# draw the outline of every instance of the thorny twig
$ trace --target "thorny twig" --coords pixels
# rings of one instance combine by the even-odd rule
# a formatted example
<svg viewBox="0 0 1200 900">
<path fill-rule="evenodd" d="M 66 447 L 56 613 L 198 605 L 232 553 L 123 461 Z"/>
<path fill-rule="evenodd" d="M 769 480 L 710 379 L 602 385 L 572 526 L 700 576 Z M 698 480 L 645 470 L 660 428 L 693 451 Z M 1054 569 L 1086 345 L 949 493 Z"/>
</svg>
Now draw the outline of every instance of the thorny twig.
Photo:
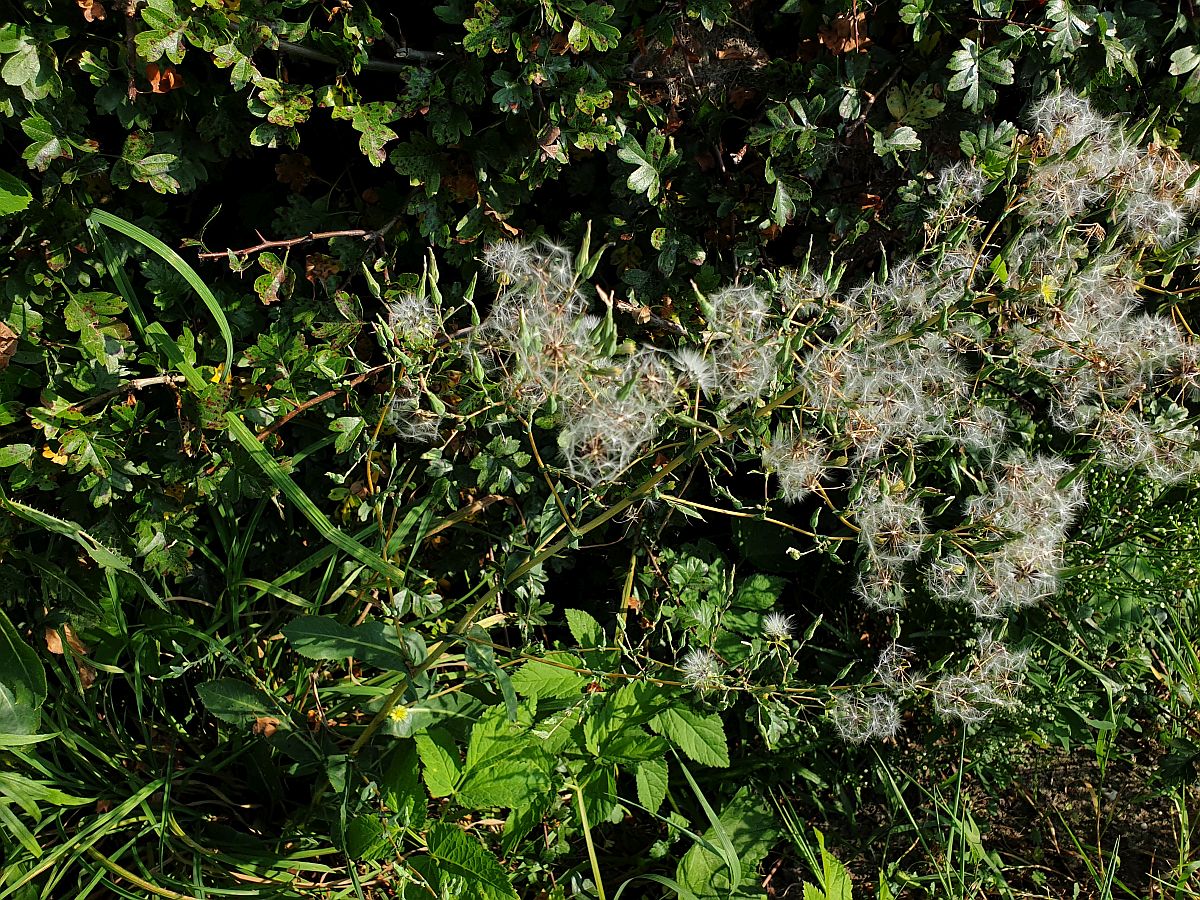
<svg viewBox="0 0 1200 900">
<path fill-rule="evenodd" d="M 392 219 L 382 227 L 374 230 L 360 229 L 348 229 L 323 232 L 311 232 L 303 236 L 269 241 L 256 231 L 261 241 L 256 245 L 238 250 L 212 251 L 197 253 L 198 258 L 205 259 L 226 258 L 231 254 L 242 257 L 267 249 L 287 249 L 303 243 L 340 237 L 359 237 L 371 239 L 383 238 L 398 219 Z"/>
</svg>

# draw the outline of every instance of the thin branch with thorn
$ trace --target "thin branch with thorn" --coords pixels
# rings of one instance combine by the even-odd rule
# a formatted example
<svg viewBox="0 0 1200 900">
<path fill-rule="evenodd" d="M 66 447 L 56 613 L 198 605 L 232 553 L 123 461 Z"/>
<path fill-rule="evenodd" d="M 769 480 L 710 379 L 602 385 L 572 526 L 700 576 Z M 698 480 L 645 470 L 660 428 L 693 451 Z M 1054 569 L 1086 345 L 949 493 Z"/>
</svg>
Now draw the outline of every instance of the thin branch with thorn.
<svg viewBox="0 0 1200 900">
<path fill-rule="evenodd" d="M 350 229 L 322 232 L 312 232 L 303 236 L 269 241 L 256 231 L 260 239 L 259 244 L 238 250 L 212 251 L 197 253 L 198 258 L 205 259 L 226 258 L 231 254 L 241 258 L 266 249 L 287 249 L 305 243 L 318 240 L 326 240 L 338 237 L 359 237 L 373 240 L 384 237 L 398 219 L 392 219 L 382 227 L 374 230 L 360 229 Z"/>
</svg>

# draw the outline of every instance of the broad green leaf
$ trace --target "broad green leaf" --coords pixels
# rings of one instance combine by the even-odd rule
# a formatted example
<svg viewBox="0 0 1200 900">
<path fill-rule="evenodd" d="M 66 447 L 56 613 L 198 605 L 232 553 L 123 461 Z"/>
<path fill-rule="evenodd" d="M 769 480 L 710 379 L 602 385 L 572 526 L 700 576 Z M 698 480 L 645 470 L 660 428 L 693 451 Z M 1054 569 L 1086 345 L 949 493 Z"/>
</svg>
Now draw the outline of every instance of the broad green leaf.
<svg viewBox="0 0 1200 900">
<path fill-rule="evenodd" d="M 686 708 L 672 707 L 659 713 L 650 723 L 652 728 L 669 739 L 691 759 L 705 765 L 717 767 L 727 767 L 730 761 L 723 724 L 718 713 L 700 714 Z"/>
<path fill-rule="evenodd" d="M 404 646 L 392 627 L 379 620 L 368 621 L 358 626 L 346 625 L 329 616 L 304 616 L 293 620 L 281 630 L 295 651 L 306 658 L 318 660 L 336 660 L 354 658 L 365 664 L 388 670 L 405 671 L 410 665 Z"/>
<path fill-rule="evenodd" d="M 27 185 L 19 179 L 5 171 L 0 170 L 0 216 L 12 215 L 27 208 L 32 200 L 32 195 Z"/>
<path fill-rule="evenodd" d="M 650 721 L 669 701 L 660 687 L 650 682 L 634 681 L 604 693 L 600 708 L 585 717 L 583 725 L 583 733 L 587 749 L 594 755 L 600 756 L 606 754 L 610 740 L 615 740 L 624 730 Z"/>
<path fill-rule="evenodd" d="M 609 3 L 590 2 L 574 12 L 575 20 L 567 36 L 568 42 L 572 49 L 579 53 L 586 50 L 589 43 L 597 50 L 603 52 L 615 47 L 620 39 L 620 31 L 607 22 L 615 14 L 615 8 Z"/>
<path fill-rule="evenodd" d="M 657 812 L 665 799 L 668 787 L 668 767 L 665 761 L 661 759 L 649 759 L 637 764 L 635 777 L 638 802 L 650 812 Z"/>
<path fill-rule="evenodd" d="M 380 790 L 383 801 L 394 814 L 400 824 L 415 829 L 423 828 L 426 818 L 426 794 L 421 788 L 419 757 L 415 741 L 398 741 L 396 747 L 391 753 L 380 782 Z"/>
<path fill-rule="evenodd" d="M 422 777 L 431 796 L 435 799 L 454 795 L 460 776 L 460 768 L 458 752 L 450 733 L 438 727 L 415 736 L 414 740 L 422 763 Z"/>
<path fill-rule="evenodd" d="M 694 844 L 679 863 L 675 879 L 688 888 L 701 900 L 721 900 L 741 890 L 757 886 L 759 879 L 755 870 L 781 835 L 768 805 L 747 788 L 742 788 L 723 808 L 715 823 L 701 836 L 703 843 Z M 742 883 L 730 884 L 730 867 L 722 856 L 731 852 L 736 855 Z"/>
<path fill-rule="evenodd" d="M 221 678 L 198 685 L 196 689 L 205 708 L 215 717 L 230 724 L 241 725 L 252 722 L 259 718 L 271 716 L 277 711 L 276 706 L 268 695 L 256 687 L 238 679 L 230 678 Z"/>
<path fill-rule="evenodd" d="M 395 841 L 399 839 L 399 835 L 394 835 L 392 829 L 387 828 L 379 816 L 369 813 L 356 816 L 347 823 L 342 842 L 343 850 L 351 860 L 372 860 L 395 856 Z"/>
<path fill-rule="evenodd" d="M 510 721 L 503 707 L 492 707 L 486 711 L 473 728 L 468 743 L 465 765 L 457 792 L 457 799 L 465 806 L 478 809 L 498 807 L 524 807 L 540 800 L 550 789 L 553 760 L 547 755 L 531 732 L 532 703 L 520 704 L 518 721 Z"/>
<path fill-rule="evenodd" d="M 604 646 L 606 642 L 603 630 L 595 618 L 588 613 L 577 609 L 566 609 L 565 613 L 570 631 L 578 647 L 585 649 L 592 649 Z"/>
<path fill-rule="evenodd" d="M 786 578 L 758 573 L 740 581 L 733 599 L 732 606 L 749 609 L 768 610 L 774 608 L 787 584 Z"/>
<path fill-rule="evenodd" d="M 439 822 L 430 826 L 428 837 L 429 856 L 436 862 L 439 873 L 450 876 L 458 886 L 453 896 L 462 900 L 519 900 L 498 860 L 472 836 L 466 834 L 454 825 Z"/>
<path fill-rule="evenodd" d="M 564 699 L 578 696 L 589 681 L 587 677 L 572 669 L 582 668 L 583 664 L 579 657 L 565 651 L 550 651 L 543 660 L 532 660 L 521 666 L 512 679 L 513 688 L 523 696 L 539 699 Z"/>
</svg>

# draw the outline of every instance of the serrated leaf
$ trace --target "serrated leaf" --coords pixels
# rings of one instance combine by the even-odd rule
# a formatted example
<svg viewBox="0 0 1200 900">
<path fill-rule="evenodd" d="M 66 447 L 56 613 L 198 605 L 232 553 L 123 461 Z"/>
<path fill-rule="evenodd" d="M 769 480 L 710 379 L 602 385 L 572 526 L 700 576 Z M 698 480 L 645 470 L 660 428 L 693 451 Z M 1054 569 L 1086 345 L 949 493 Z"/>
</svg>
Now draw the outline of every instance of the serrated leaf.
<svg viewBox="0 0 1200 900">
<path fill-rule="evenodd" d="M 742 890 L 758 884 L 756 869 L 779 837 L 779 831 L 769 805 L 747 788 L 742 788 L 724 807 L 714 823 L 702 836 L 703 843 L 694 843 L 677 866 L 676 879 L 691 890 L 699 900 L 716 900 L 734 896 L 743 896 Z M 720 854 L 709 847 L 736 854 L 736 861 L 740 864 L 742 884 L 730 884 L 730 867 Z"/>
<path fill-rule="evenodd" d="M 645 808 L 651 812 L 657 812 L 665 800 L 668 787 L 668 766 L 663 759 L 641 761 L 637 765 L 635 777 L 638 802 Z"/>
<path fill-rule="evenodd" d="M 221 678 L 198 685 L 196 689 L 203 704 L 210 714 L 219 719 L 230 724 L 239 725 L 247 724 L 261 718 L 271 716 L 277 709 L 269 696 L 259 689 L 241 680 L 232 678 Z"/>
<path fill-rule="evenodd" d="M 701 764 L 716 767 L 728 767 L 730 762 L 726 738 L 722 721 L 718 713 L 702 714 L 686 708 L 672 707 L 659 712 L 650 722 L 651 728 L 666 737 L 691 759 Z"/>
<path fill-rule="evenodd" d="M 518 900 L 518 896 L 498 860 L 473 837 L 466 834 L 454 825 L 439 822 L 431 825 L 428 834 L 429 855 L 436 863 L 440 875 L 451 877 L 458 886 L 453 895 L 460 900 Z"/>
<path fill-rule="evenodd" d="M 570 631 L 577 645 L 583 649 L 592 649 L 604 646 L 606 642 L 603 630 L 595 618 L 585 611 L 574 609 L 566 609 L 565 613 Z"/>
<path fill-rule="evenodd" d="M 443 729 L 433 728 L 424 733 L 416 735 L 414 739 L 422 765 L 422 778 L 431 797 L 435 799 L 454 795 L 461 773 L 458 753 L 451 735 Z"/>
<path fill-rule="evenodd" d="M 533 660 L 525 663 L 511 679 L 514 689 L 523 696 L 539 699 L 564 699 L 578 696 L 590 680 L 584 675 L 571 669 L 583 668 L 583 662 L 576 655 L 562 651 L 553 651 L 545 654 L 545 660 Z"/>
</svg>

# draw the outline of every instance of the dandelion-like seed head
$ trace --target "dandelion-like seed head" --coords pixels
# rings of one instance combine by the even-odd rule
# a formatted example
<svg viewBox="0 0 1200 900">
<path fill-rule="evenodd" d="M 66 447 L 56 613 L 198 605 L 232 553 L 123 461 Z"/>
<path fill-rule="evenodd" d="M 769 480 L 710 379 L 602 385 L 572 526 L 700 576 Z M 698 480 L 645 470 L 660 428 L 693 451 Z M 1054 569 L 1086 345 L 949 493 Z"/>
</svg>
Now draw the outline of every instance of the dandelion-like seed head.
<svg viewBox="0 0 1200 900">
<path fill-rule="evenodd" d="M 763 633 L 769 642 L 781 644 L 786 642 L 790 639 L 793 628 L 793 617 L 777 611 L 772 611 L 763 617 L 762 626 Z"/>
<path fill-rule="evenodd" d="M 713 690 L 721 685 L 723 671 L 720 662 L 716 656 L 709 651 L 701 649 L 695 649 L 688 652 L 680 662 L 680 668 L 686 685 L 699 693 L 705 693 Z"/>
</svg>

